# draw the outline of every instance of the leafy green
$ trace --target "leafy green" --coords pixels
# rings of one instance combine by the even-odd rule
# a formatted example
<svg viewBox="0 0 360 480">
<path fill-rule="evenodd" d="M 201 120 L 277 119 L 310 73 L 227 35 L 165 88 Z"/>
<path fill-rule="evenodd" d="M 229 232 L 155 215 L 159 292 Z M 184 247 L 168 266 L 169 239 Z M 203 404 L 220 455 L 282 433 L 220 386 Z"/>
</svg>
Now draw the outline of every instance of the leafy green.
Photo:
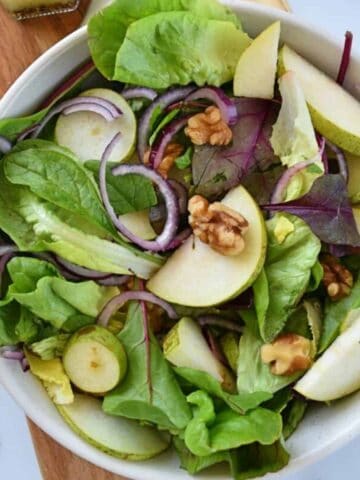
<svg viewBox="0 0 360 480">
<path fill-rule="evenodd" d="M 139 0 L 135 3 L 131 0 L 116 0 L 109 6 L 101 11 L 90 20 L 88 28 L 89 36 L 89 45 L 92 57 L 97 67 L 104 76 L 110 79 L 113 78 L 117 53 L 124 39 L 129 25 L 138 19 L 152 15 L 160 12 L 175 11 L 190 11 L 202 17 L 212 19 L 228 21 L 240 27 L 239 19 L 228 9 L 219 4 L 216 0 Z"/>
<path fill-rule="evenodd" d="M 360 275 L 356 281 L 352 289 L 350 295 L 337 302 L 333 302 L 330 300 L 326 300 L 323 322 L 323 328 L 321 338 L 320 337 L 319 353 L 324 352 L 335 339 L 339 335 L 342 323 L 343 323 L 348 315 L 354 310 L 360 307 Z"/>
<path fill-rule="evenodd" d="M 276 226 L 277 216 L 267 222 L 268 242 L 267 255 L 263 272 L 254 285 L 255 304 L 261 336 L 266 341 L 271 341 L 283 328 L 289 316 L 303 296 L 308 286 L 312 270 L 317 261 L 321 246 L 319 239 L 315 236 L 304 222 L 298 218 L 289 216 L 295 228 L 293 232 L 289 234 L 283 242 L 279 244 L 274 232 Z M 269 292 L 274 292 L 270 296 Z"/>
<path fill-rule="evenodd" d="M 12 302 L 4 306 L 0 307 L 0 346 L 15 345 L 19 342 L 19 338 L 16 332 L 16 326 L 18 322 L 20 314 L 20 307 L 16 302 Z"/>
<path fill-rule="evenodd" d="M 265 475 L 266 473 L 279 471 L 287 465 L 289 461 L 289 455 L 280 441 L 276 441 L 273 445 L 262 445 L 258 443 L 242 447 L 230 453 L 231 460 L 230 461 L 231 471 L 235 480 L 245 480 Z"/>
<path fill-rule="evenodd" d="M 112 165 L 107 165 L 107 187 L 110 201 L 116 212 L 119 215 L 147 209 L 157 204 L 157 197 L 152 183 L 144 177 L 139 175 L 135 175 L 115 176 L 111 175 L 111 171 Z M 100 161 L 89 161 L 85 163 L 86 168 L 96 175 L 95 177 L 98 181 L 98 176 L 100 165 Z"/>
<path fill-rule="evenodd" d="M 149 332 L 138 303 L 132 303 L 129 308 L 127 321 L 125 326 L 118 336 L 126 350 L 128 361 L 128 372 L 123 382 L 111 392 L 104 397 L 103 409 L 107 414 L 123 416 L 144 421 L 148 421 L 173 431 L 182 430 L 189 422 L 191 417 L 190 410 L 185 398 L 169 365 L 166 361 L 154 335 Z"/>
<path fill-rule="evenodd" d="M 192 162 L 193 149 L 192 147 L 188 147 L 186 151 L 180 156 L 176 158 L 175 163 L 176 167 L 181 170 L 185 170 L 187 168 L 191 166 Z"/>
<path fill-rule="evenodd" d="M 316 291 L 319 287 L 322 281 L 323 277 L 323 268 L 320 262 L 318 260 L 314 265 L 311 270 L 311 275 L 308 287 L 307 288 L 307 292 L 311 292 Z"/>
<path fill-rule="evenodd" d="M 15 328 L 15 332 L 18 338 L 18 341 L 27 344 L 33 341 L 35 341 L 40 334 L 42 330 L 42 325 L 40 320 L 31 312 L 25 307 L 21 306 L 20 311 L 20 315 L 19 320 Z"/>
<path fill-rule="evenodd" d="M 180 111 L 180 109 L 173 109 L 165 115 L 156 127 L 151 135 L 149 139 L 149 144 L 152 145 L 163 128 L 167 125 L 177 116 Z"/>
<path fill-rule="evenodd" d="M 274 443 L 281 436 L 282 426 L 281 416 L 277 413 L 260 407 L 253 410 L 243 415 L 239 415 L 229 408 L 222 409 L 219 413 L 215 412 L 213 401 L 205 392 L 199 390 L 192 393 L 187 397 L 187 401 L 193 406 L 193 418 L 188 424 L 185 430 L 184 440 L 187 447 L 193 454 L 201 456 L 212 454 L 219 451 L 231 449 L 256 442 L 267 445 Z"/>
<path fill-rule="evenodd" d="M 261 355 L 261 347 L 265 343 L 248 328 L 246 327 L 240 341 L 240 352 L 238 364 L 238 370 L 237 385 L 239 394 L 246 393 L 250 393 L 262 391 L 274 393 L 295 381 L 301 374 L 301 372 L 290 376 L 281 376 L 272 374 L 268 365 L 262 362 Z"/>
<path fill-rule="evenodd" d="M 158 13 L 138 20 L 130 25 L 127 30 L 125 38 L 116 56 L 114 79 L 122 82 L 138 84 L 158 89 L 167 88 L 174 84 L 185 85 L 193 81 L 198 85 L 210 84 L 219 86 L 228 81 L 232 80 L 237 62 L 241 54 L 251 42 L 248 36 L 230 22 L 211 20 L 186 12 L 174 12 Z"/>
<path fill-rule="evenodd" d="M 9 118 L 0 119 L 0 135 L 5 137 L 12 141 L 16 139 L 22 131 L 30 127 L 39 121 L 45 116 L 48 111 L 48 107 L 42 110 L 31 115 L 25 117 Z"/>
<path fill-rule="evenodd" d="M 307 409 L 308 403 L 304 398 L 296 397 L 290 402 L 282 413 L 283 421 L 283 436 L 285 440 L 289 438 L 294 432 L 303 418 Z"/>
<path fill-rule="evenodd" d="M 220 383 L 210 375 L 205 372 L 189 368 L 181 367 L 173 367 L 175 373 L 180 376 L 192 385 L 211 395 L 221 399 L 233 410 L 238 413 L 242 414 L 256 407 L 265 401 L 270 399 L 272 395 L 266 392 L 245 393 L 240 395 L 229 394 L 223 390 Z"/>
<path fill-rule="evenodd" d="M 30 346 L 30 350 L 44 360 L 50 360 L 58 357 L 62 357 L 65 347 L 70 337 L 70 334 L 60 334 L 43 339 L 38 342 L 32 343 Z"/>
<path fill-rule="evenodd" d="M 219 340 L 221 348 L 232 370 L 236 373 L 239 353 L 239 335 L 234 332 L 227 332 L 220 337 Z"/>
</svg>

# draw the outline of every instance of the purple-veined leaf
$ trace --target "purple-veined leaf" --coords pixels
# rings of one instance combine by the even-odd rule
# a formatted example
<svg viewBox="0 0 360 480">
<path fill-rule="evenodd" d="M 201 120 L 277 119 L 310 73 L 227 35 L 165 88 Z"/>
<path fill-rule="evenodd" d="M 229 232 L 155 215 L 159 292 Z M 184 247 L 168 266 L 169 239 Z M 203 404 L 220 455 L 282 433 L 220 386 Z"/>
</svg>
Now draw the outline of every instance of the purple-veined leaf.
<svg viewBox="0 0 360 480">
<path fill-rule="evenodd" d="M 357 229 L 351 205 L 348 198 L 346 182 L 341 174 L 327 174 L 317 179 L 308 193 L 300 198 L 289 202 L 263 205 L 262 208 L 267 211 L 275 212 L 280 211 L 289 213 L 297 216 L 301 218 L 309 225 L 312 230 L 323 242 L 336 245 L 348 245 L 354 247 L 360 246 L 360 236 Z"/>
<path fill-rule="evenodd" d="M 263 171 L 276 161 L 276 157 L 270 144 L 269 137 L 271 136 L 272 128 L 277 116 L 279 107 L 276 102 L 256 99 L 238 98 L 236 103 L 239 119 L 236 125 L 232 126 L 233 136 L 233 142 L 227 147 L 216 147 L 208 145 L 196 147 L 194 152 L 192 166 L 193 181 L 196 192 L 207 197 L 218 196 L 235 186 L 248 174 L 256 170 Z"/>
</svg>

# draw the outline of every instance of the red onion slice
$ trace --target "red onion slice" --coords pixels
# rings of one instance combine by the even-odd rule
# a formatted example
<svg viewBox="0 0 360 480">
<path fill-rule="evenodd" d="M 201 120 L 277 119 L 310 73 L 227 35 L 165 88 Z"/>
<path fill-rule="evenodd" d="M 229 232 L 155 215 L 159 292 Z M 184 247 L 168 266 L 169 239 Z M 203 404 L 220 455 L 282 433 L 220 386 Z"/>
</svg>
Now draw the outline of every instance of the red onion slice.
<svg viewBox="0 0 360 480">
<path fill-rule="evenodd" d="M 88 111 L 96 113 L 102 116 L 107 121 L 111 121 L 122 116 L 122 111 L 111 102 L 99 97 L 82 96 L 63 101 L 48 112 L 47 114 L 31 133 L 30 138 L 37 138 L 47 123 L 55 116 L 67 110 L 72 109 L 74 114 L 75 111 Z M 76 110 L 76 106 L 78 106 L 79 110 Z"/>
<path fill-rule="evenodd" d="M 0 293 L 1 295 L 2 282 L 5 271 L 7 264 L 11 259 L 14 255 L 14 253 L 10 253 L 7 253 L 0 257 Z"/>
<path fill-rule="evenodd" d="M 280 178 L 278 182 L 272 195 L 270 203 L 273 204 L 280 203 L 283 201 L 283 197 L 284 193 L 292 178 L 298 173 L 314 163 L 316 161 L 313 159 L 301 162 L 300 162 L 287 169 L 284 173 Z"/>
<path fill-rule="evenodd" d="M 145 98 L 154 101 L 158 94 L 156 91 L 150 88 L 144 87 L 134 87 L 132 88 L 128 88 L 122 91 L 121 94 L 126 100 L 134 99 L 139 98 Z"/>
<path fill-rule="evenodd" d="M 0 136 L 0 152 L 1 154 L 5 154 L 9 152 L 12 148 L 12 144 L 10 140 L 9 140 L 5 137 L 1 135 Z"/>
<path fill-rule="evenodd" d="M 112 274 L 109 273 L 92 270 L 72 263 L 68 261 L 57 255 L 55 257 L 56 262 L 59 264 L 71 273 L 75 274 L 76 276 L 91 280 L 100 280 L 108 277 Z"/>
<path fill-rule="evenodd" d="M 101 279 L 97 280 L 97 284 L 104 286 L 115 286 L 119 287 L 127 283 L 132 277 L 129 275 L 109 275 L 111 276 Z"/>
<path fill-rule="evenodd" d="M 223 90 L 217 87 L 204 87 L 195 91 L 185 98 L 185 102 L 197 100 L 202 99 L 206 99 L 216 104 L 220 111 L 224 120 L 227 124 L 232 125 L 236 124 L 238 120 L 238 115 L 235 102 L 224 93 Z"/>
<path fill-rule="evenodd" d="M 18 350 L 7 350 L 3 352 L 2 352 L 1 356 L 6 359 L 19 361 L 21 362 L 24 358 L 24 354 L 22 351 Z"/>
<path fill-rule="evenodd" d="M 169 245 L 167 246 L 166 251 L 175 249 L 179 247 L 181 245 L 189 238 L 192 233 L 192 229 L 190 228 L 186 228 L 181 232 L 177 235 L 175 237 Z"/>
<path fill-rule="evenodd" d="M 332 143 L 330 141 L 326 140 L 326 145 L 335 153 L 338 166 L 339 170 L 339 172 L 343 177 L 346 183 L 348 183 L 349 174 L 348 169 L 347 162 L 344 154 L 342 150 L 338 147 Z"/>
<path fill-rule="evenodd" d="M 187 212 L 188 198 L 188 192 L 186 188 L 183 184 L 178 181 L 173 179 L 169 179 L 168 181 L 171 186 L 177 195 L 178 199 L 179 206 L 179 210 L 180 214 L 183 214 Z"/>
<path fill-rule="evenodd" d="M 6 254 L 13 253 L 19 252 L 18 251 L 18 247 L 14 245 L 0 245 L 0 257 Z"/>
<path fill-rule="evenodd" d="M 165 250 L 175 236 L 179 225 L 179 209 L 177 197 L 168 182 L 161 177 L 158 173 L 142 165 L 128 165 L 124 164 L 113 168 L 112 173 L 115 176 L 131 174 L 136 174 L 144 176 L 156 184 L 165 201 L 167 212 L 167 217 L 163 231 L 155 240 L 151 241 L 141 239 L 126 228 L 116 214 L 111 204 L 107 190 L 106 179 L 106 164 L 109 157 L 121 134 L 117 134 L 112 140 L 105 150 L 100 164 L 99 177 L 99 181 L 101 197 L 106 210 L 118 231 L 132 242 L 145 250 L 149 250 L 155 252 Z"/>
<path fill-rule="evenodd" d="M 164 309 L 168 316 L 172 319 L 176 320 L 178 317 L 177 313 L 171 305 L 157 297 L 153 294 L 142 290 L 143 291 L 130 291 L 122 293 L 116 296 L 109 301 L 105 306 L 101 313 L 99 314 L 97 323 L 101 325 L 106 327 L 112 315 L 124 304 L 129 301 L 134 300 L 148 302 L 159 306 Z"/>
<path fill-rule="evenodd" d="M 138 137 L 137 150 L 140 162 L 143 162 L 144 156 L 148 146 L 148 141 L 151 129 L 151 122 L 154 112 L 158 110 L 158 109 L 163 110 L 173 103 L 185 99 L 194 89 L 194 87 L 179 87 L 181 88 L 172 89 L 157 97 L 153 103 L 146 109 L 139 122 L 138 129 Z"/>
<path fill-rule="evenodd" d="M 159 167 L 164 156 L 166 148 L 176 134 L 185 127 L 191 115 L 187 115 L 185 116 L 174 120 L 167 125 L 160 134 L 151 148 L 149 159 L 149 162 L 155 170 Z"/>
<path fill-rule="evenodd" d="M 241 333 L 243 333 L 244 327 L 240 325 L 233 321 L 224 318 L 218 315 L 205 315 L 204 316 L 200 316 L 197 320 L 200 325 L 203 326 L 216 326 L 221 328 L 224 329 Z"/>
<path fill-rule="evenodd" d="M 353 36 L 352 32 L 348 31 L 347 31 L 345 35 L 345 40 L 343 52 L 338 74 L 337 79 L 337 83 L 341 85 L 343 85 L 350 64 L 352 47 L 353 40 Z"/>
</svg>

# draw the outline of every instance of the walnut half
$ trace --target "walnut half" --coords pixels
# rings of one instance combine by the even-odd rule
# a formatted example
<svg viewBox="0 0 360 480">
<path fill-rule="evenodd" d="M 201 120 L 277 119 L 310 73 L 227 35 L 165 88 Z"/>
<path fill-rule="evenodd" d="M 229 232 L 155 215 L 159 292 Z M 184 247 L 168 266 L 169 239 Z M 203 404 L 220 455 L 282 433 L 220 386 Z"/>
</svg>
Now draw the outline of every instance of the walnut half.
<svg viewBox="0 0 360 480">
<path fill-rule="evenodd" d="M 189 223 L 193 230 L 194 234 L 202 241 L 221 254 L 228 256 L 234 256 L 240 254 L 243 250 L 245 246 L 245 242 L 243 236 L 248 229 L 249 224 L 244 217 L 232 209 L 219 202 L 215 202 L 211 204 L 203 197 L 199 195 L 195 195 L 189 200 L 188 207 L 190 214 L 189 219 Z"/>
<path fill-rule="evenodd" d="M 288 333 L 281 335 L 270 344 L 263 345 L 261 349 L 261 358 L 263 362 L 270 365 L 270 371 L 275 375 L 290 375 L 296 372 L 308 369 L 312 365 L 311 347 L 311 343 L 309 339 L 293 333 Z"/>
<path fill-rule="evenodd" d="M 332 301 L 337 301 L 342 299 L 349 295 L 353 286 L 353 275 L 345 266 L 341 264 L 337 258 L 329 254 L 322 256 L 321 263 L 324 273 L 323 282 L 329 296 Z"/>
<path fill-rule="evenodd" d="M 210 105 L 204 112 L 196 114 L 189 119 L 187 127 L 185 129 L 185 133 L 191 140 L 194 145 L 202 145 L 206 144 L 223 146 L 228 145 L 231 141 L 233 136 L 232 131 L 227 124 L 222 118 L 220 110 L 216 107 Z"/>
</svg>

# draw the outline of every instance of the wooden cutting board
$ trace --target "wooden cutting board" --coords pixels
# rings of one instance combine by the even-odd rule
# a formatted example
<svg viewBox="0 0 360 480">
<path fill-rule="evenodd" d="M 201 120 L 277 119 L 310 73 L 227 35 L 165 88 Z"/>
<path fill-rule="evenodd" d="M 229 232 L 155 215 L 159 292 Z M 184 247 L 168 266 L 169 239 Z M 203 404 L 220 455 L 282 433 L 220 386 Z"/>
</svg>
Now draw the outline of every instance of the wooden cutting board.
<svg viewBox="0 0 360 480">
<path fill-rule="evenodd" d="M 17 22 L 0 7 L 0 30 L 1 44 L 0 67 L 0 98 L 19 75 L 43 52 L 59 40 L 80 26 L 84 14 L 91 0 L 82 0 L 78 11 L 70 14 L 34 19 L 23 22 Z M 125 478 L 111 474 L 81 459 L 62 447 L 43 432 L 29 420 L 29 425 L 41 471 L 44 480 L 126 480 Z M 247 0 L 258 3 L 262 3 L 289 11 L 287 0 Z"/>
</svg>

